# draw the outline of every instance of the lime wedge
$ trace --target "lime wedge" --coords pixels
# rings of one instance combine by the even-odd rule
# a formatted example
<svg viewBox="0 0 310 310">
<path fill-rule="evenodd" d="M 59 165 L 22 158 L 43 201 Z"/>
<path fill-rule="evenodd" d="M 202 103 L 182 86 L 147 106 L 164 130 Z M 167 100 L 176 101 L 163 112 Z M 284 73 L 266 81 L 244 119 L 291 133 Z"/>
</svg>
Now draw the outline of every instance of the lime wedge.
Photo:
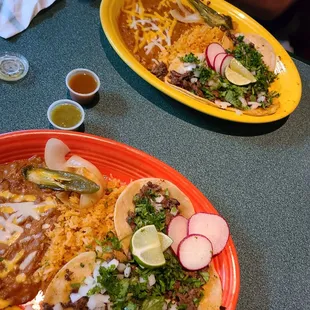
<svg viewBox="0 0 310 310">
<path fill-rule="evenodd" d="M 251 83 L 251 80 L 250 80 L 236 72 L 229 68 L 231 67 L 227 66 L 225 70 L 225 75 L 228 80 L 232 83 L 239 86 L 246 85 Z"/>
<path fill-rule="evenodd" d="M 171 245 L 173 242 L 173 241 L 170 237 L 166 235 L 161 232 L 158 232 L 158 236 L 160 241 L 162 252 L 166 251 Z"/>
<path fill-rule="evenodd" d="M 163 253 L 162 248 L 156 227 L 153 225 L 149 225 L 141 228 L 134 233 L 131 240 L 131 251 L 134 258 L 139 264 L 145 267 L 152 268 L 160 267 L 165 264 L 165 259 Z"/>
<path fill-rule="evenodd" d="M 241 75 L 245 78 L 249 80 L 250 80 L 251 84 L 252 83 L 256 82 L 256 79 L 250 71 L 242 65 L 239 61 L 234 58 L 231 61 L 229 66 L 231 70 L 232 70 Z"/>
</svg>

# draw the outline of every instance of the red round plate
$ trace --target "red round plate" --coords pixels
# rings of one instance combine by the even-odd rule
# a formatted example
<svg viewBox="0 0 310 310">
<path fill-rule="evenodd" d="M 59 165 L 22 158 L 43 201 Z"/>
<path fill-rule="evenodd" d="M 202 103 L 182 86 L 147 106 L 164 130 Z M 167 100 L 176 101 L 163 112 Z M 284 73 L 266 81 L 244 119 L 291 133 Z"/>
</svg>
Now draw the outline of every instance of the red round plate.
<svg viewBox="0 0 310 310">
<path fill-rule="evenodd" d="M 0 163 L 3 163 L 15 160 L 28 158 L 34 155 L 38 155 L 43 156 L 45 144 L 50 137 L 58 138 L 68 145 L 73 153 L 77 154 L 88 160 L 97 166 L 103 174 L 112 176 L 125 182 L 144 177 L 154 177 L 163 178 L 169 180 L 179 187 L 191 200 L 197 212 L 201 211 L 213 213 L 218 213 L 207 198 L 190 182 L 183 176 L 171 167 L 143 152 L 126 145 L 111 140 L 88 134 L 73 132 L 50 130 L 27 130 L 23 131 L 13 132 L 0 135 Z M 225 248 L 214 260 L 215 267 L 221 278 L 223 289 L 223 304 L 228 310 L 232 310 L 236 308 L 240 286 L 240 274 L 238 260 L 236 250 L 233 242 L 231 236 Z"/>
</svg>

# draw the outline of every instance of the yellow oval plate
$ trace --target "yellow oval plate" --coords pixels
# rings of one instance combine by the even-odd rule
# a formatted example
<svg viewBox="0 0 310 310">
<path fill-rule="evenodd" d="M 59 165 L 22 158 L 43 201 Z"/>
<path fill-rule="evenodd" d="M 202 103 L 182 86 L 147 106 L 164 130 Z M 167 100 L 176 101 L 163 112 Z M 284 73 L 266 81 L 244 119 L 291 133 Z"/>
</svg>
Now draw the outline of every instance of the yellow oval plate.
<svg viewBox="0 0 310 310">
<path fill-rule="evenodd" d="M 178 101 L 201 112 L 220 118 L 236 122 L 249 123 L 266 123 L 275 121 L 284 118 L 293 112 L 298 105 L 301 97 L 301 82 L 300 77 L 295 65 L 289 55 L 277 40 L 263 27 L 250 17 L 232 5 L 222 0 L 212 0 L 211 7 L 219 12 L 230 16 L 238 25 L 237 31 L 243 33 L 255 33 L 259 34 L 269 41 L 273 47 L 278 58 L 276 69 L 279 73 L 277 81 L 273 83 L 272 88 L 280 93 L 280 107 L 275 114 L 266 116 L 257 116 L 239 115 L 234 112 L 227 111 L 202 103 L 191 97 L 171 87 L 157 78 L 142 65 L 140 64 L 126 46 L 122 38 L 118 28 L 118 18 L 121 8 L 124 4 L 124 0 L 102 0 L 100 10 L 101 23 L 104 31 L 110 43 L 114 49 L 127 65 L 146 81 L 164 93 Z"/>
</svg>

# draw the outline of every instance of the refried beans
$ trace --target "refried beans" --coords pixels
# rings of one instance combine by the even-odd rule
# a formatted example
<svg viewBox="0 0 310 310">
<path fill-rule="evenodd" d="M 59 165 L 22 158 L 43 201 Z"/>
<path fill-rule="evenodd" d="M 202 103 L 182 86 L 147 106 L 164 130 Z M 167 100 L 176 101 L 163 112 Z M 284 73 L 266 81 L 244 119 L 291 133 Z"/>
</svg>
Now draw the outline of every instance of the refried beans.
<svg viewBox="0 0 310 310">
<path fill-rule="evenodd" d="M 41 260 L 49 245 L 49 241 L 45 233 L 48 230 L 52 230 L 59 214 L 57 210 L 53 208 L 41 213 L 39 220 L 29 216 L 19 223 L 18 225 L 23 231 L 16 241 L 9 244 L 0 241 L 0 299 L 8 300 L 14 305 L 20 305 L 33 299 L 42 287 L 42 283 L 34 283 L 32 276 L 35 271 L 39 268 Z M 3 193 L 17 194 L 22 199 L 23 195 L 33 195 L 35 198 L 35 204 L 45 200 L 48 196 L 53 196 L 54 192 L 50 190 L 42 190 L 35 184 L 25 180 L 21 171 L 23 167 L 30 165 L 37 167 L 45 167 L 43 159 L 38 157 L 33 157 L 26 160 L 18 160 L 13 162 L 0 165 L 0 219 L 7 220 L 11 214 L 6 213 L 1 207 L 7 203 L 12 202 L 12 198 L 3 197 Z M 8 267 L 7 262 L 11 262 L 15 260 L 13 268 Z"/>
</svg>

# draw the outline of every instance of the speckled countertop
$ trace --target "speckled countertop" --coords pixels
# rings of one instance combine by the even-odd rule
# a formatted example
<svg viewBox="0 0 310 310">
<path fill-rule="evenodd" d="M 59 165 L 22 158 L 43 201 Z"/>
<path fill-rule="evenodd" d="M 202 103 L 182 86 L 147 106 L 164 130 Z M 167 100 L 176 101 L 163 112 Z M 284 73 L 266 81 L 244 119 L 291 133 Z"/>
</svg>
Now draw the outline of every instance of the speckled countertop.
<svg viewBox="0 0 310 310">
<path fill-rule="evenodd" d="M 30 70 L 25 79 L 13 84 L 0 82 L 0 133 L 25 129 L 49 128 L 46 112 L 52 102 L 67 96 L 64 80 L 67 72 L 74 68 L 85 67 L 95 71 L 101 79 L 100 99 L 97 105 L 86 110 L 85 132 L 113 139 L 125 143 L 149 153 L 170 165 L 183 174 L 201 190 L 228 221 L 238 253 L 241 272 L 241 286 L 238 309 L 310 309 L 310 197 L 309 193 L 310 177 L 310 107 L 310 67 L 302 62 L 295 61 L 303 82 L 303 95 L 300 105 L 290 117 L 277 123 L 253 126 L 222 121 L 197 112 L 167 97 L 147 84 L 122 62 L 110 46 L 101 29 L 98 12 L 100 0 L 61 0 L 37 16 L 25 32 L 8 40 L 0 39 L 0 50 L 20 52 L 29 60 Z"/>
</svg>

